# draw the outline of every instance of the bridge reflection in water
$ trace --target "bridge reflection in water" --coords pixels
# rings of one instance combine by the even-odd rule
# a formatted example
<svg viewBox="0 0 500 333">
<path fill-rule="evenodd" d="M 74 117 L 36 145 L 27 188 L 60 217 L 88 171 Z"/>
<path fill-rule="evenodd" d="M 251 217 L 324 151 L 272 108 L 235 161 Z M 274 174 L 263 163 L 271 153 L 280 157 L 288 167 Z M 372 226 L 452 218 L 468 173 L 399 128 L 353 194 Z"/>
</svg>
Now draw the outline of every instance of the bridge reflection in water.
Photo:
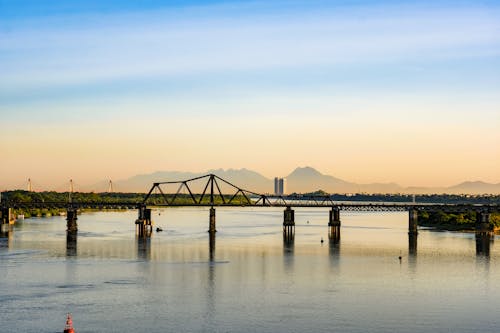
<svg viewBox="0 0 500 333">
<path fill-rule="evenodd" d="M 295 225 L 292 227 L 284 228 L 283 235 L 283 255 L 285 266 L 292 267 L 295 245 Z M 151 260 L 152 256 L 151 241 L 153 233 L 150 232 L 145 234 L 141 233 L 136 234 L 136 248 L 137 258 L 144 260 Z M 476 255 L 486 257 L 490 255 L 490 248 L 494 238 L 493 234 L 489 231 L 485 232 L 475 232 L 475 243 Z M 340 252 L 341 243 L 340 232 L 340 226 L 335 226 L 337 232 L 329 234 L 328 240 L 329 254 L 332 258 L 340 258 Z M 71 230 L 67 230 L 66 235 L 66 256 L 71 257 L 78 255 L 78 231 Z M 210 263 L 216 263 L 216 232 L 208 231 L 208 259 Z M 410 258 L 417 256 L 418 248 L 418 233 L 408 232 L 408 254 Z M 0 233 L 0 247 L 5 246 L 12 243 L 14 230 L 9 232 Z"/>
<path fill-rule="evenodd" d="M 262 249 L 263 256 L 270 254 L 281 261 L 285 272 L 292 273 L 304 260 L 304 253 L 328 257 L 331 272 L 337 272 L 343 262 L 342 257 L 348 258 L 363 251 L 371 252 L 368 248 L 360 246 L 355 242 L 357 230 L 352 228 L 353 221 L 346 219 L 345 237 L 341 239 L 325 238 L 320 246 L 320 228 L 316 225 L 299 225 L 293 237 L 283 237 L 279 228 L 268 224 L 268 228 L 276 228 L 275 233 L 264 240 L 255 232 L 247 239 L 236 239 L 223 234 L 217 239 L 217 233 L 200 233 L 201 238 L 191 239 L 188 233 L 179 238 L 177 234 L 169 232 L 155 233 L 150 237 L 126 236 L 128 232 L 102 240 L 105 235 L 97 235 L 86 231 L 66 232 L 65 245 L 62 237 L 59 241 L 39 242 L 32 232 L 27 232 L 28 223 L 19 227 L 17 239 L 15 227 L 12 232 L 0 234 L 0 248 L 30 249 L 34 246 L 50 250 L 46 252 L 71 257 L 87 258 L 138 259 L 142 261 L 152 261 L 173 262 L 188 261 L 197 265 L 202 263 L 207 265 L 205 273 L 211 280 L 209 290 L 215 288 L 215 274 L 222 271 L 216 267 L 232 256 L 243 262 L 246 260 L 246 253 L 255 252 L 255 248 Z M 420 231 L 420 235 L 407 234 L 399 229 L 393 229 L 399 237 L 409 237 L 397 245 L 407 246 L 407 257 L 403 247 L 403 264 L 407 263 L 415 272 L 417 260 L 418 246 L 420 244 L 422 259 L 429 255 L 429 238 L 431 234 L 439 235 L 431 238 L 450 236 L 430 231 Z M 475 244 L 475 253 L 480 262 L 490 262 L 490 256 L 497 252 L 494 247 L 493 238 L 490 233 L 479 233 L 466 237 L 452 236 L 457 245 Z M 386 249 L 395 253 L 394 261 L 399 253 L 399 247 L 390 246 Z M 371 232 L 370 229 L 363 229 L 364 237 Z M 83 242 L 78 242 L 78 237 L 83 237 Z M 269 242 L 267 240 L 278 240 L 283 242 Z M 311 245 L 312 237 L 317 243 Z M 93 223 L 92 229 L 100 224 Z M 422 242 L 418 244 L 419 235 Z M 253 243 L 254 239 L 261 243 Z M 473 246 L 468 251 L 474 251 Z M 177 223 L 176 228 L 182 225 Z"/>
<path fill-rule="evenodd" d="M 295 238 L 293 233 L 284 233 L 283 236 L 283 259 L 285 271 L 289 273 L 293 271 L 294 256 L 295 246 Z"/>
<path fill-rule="evenodd" d="M 66 235 L 66 256 L 69 257 L 73 257 L 77 256 L 78 252 L 77 251 L 77 245 L 78 231 L 73 231 L 67 230 Z"/>
<path fill-rule="evenodd" d="M 491 233 L 487 232 L 476 232 L 475 234 L 476 250 L 476 254 L 479 256 L 484 256 L 488 257 L 490 254 L 490 247 L 494 240 L 494 236 Z"/>
<path fill-rule="evenodd" d="M 137 255 L 138 259 L 143 259 L 141 260 L 149 261 L 151 258 L 151 239 L 150 235 L 148 236 L 142 236 L 138 235 L 136 237 L 137 251 Z"/>
<path fill-rule="evenodd" d="M 215 262 L 215 254 L 216 240 L 216 236 L 215 232 L 209 232 L 209 260 L 211 263 Z"/>
<path fill-rule="evenodd" d="M 417 252 L 417 245 L 418 235 L 414 233 L 408 233 L 408 254 L 411 256 L 416 256 Z"/>
<path fill-rule="evenodd" d="M 13 230 L 8 230 L 10 231 L 6 231 L 0 232 L 0 249 L 3 248 L 11 248 L 13 240 Z"/>
<path fill-rule="evenodd" d="M 86 257 L 111 258 L 137 258 L 143 260 L 175 260 L 173 249 L 186 248 L 177 240 L 172 243 L 168 242 L 169 237 L 168 233 L 155 234 L 155 236 L 151 234 L 135 237 L 135 247 L 131 245 L 130 240 L 125 239 L 108 241 L 86 236 L 84 243 L 78 244 L 78 231 L 66 230 L 65 254 L 60 253 L 69 257 L 81 256 Z M 282 233 L 282 255 L 286 267 L 293 268 L 294 258 L 297 239 L 301 240 L 301 232 L 305 227 L 300 226 L 297 233 Z M 217 264 L 216 247 L 216 232 L 208 232 L 208 239 L 200 244 L 202 247 L 192 254 L 194 260 L 206 260 L 213 264 Z M 476 232 L 473 239 L 475 246 L 475 254 L 479 257 L 490 258 L 495 236 L 489 231 L 484 232 Z M 16 226 L 7 232 L 0 233 L 0 248 L 23 248 L 31 244 L 24 245 L 23 241 L 15 240 Z M 340 237 L 325 238 L 324 245 L 328 245 L 328 253 L 333 263 L 340 258 L 340 251 L 342 242 Z M 409 261 L 417 257 L 419 233 L 408 233 L 407 251 Z M 53 252 L 58 250 L 52 242 L 39 244 L 43 248 L 49 249 Z M 152 237 L 160 237 L 161 234 L 162 241 L 155 242 L 156 246 L 152 247 Z M 347 248 L 349 252 L 351 239 L 347 239 Z M 26 224 L 16 232 L 22 232 L 26 228 Z M 425 231 L 425 233 L 432 233 L 432 231 Z M 226 239 L 223 244 L 228 244 Z M 198 244 L 198 240 L 193 243 Z"/>
</svg>

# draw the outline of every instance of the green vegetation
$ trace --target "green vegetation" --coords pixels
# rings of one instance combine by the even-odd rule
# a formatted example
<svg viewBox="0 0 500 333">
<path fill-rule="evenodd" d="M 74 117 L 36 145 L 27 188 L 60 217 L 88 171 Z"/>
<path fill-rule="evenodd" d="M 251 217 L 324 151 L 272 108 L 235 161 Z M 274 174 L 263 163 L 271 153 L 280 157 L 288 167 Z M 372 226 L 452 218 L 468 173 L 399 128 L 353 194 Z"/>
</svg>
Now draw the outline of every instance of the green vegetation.
<svg viewBox="0 0 500 333">
<path fill-rule="evenodd" d="M 500 195 L 466 195 L 444 194 L 419 194 L 415 196 L 415 202 L 420 203 L 432 203 L 455 204 L 495 204 L 500 205 Z M 332 194 L 330 198 L 334 201 L 356 201 L 379 202 L 413 202 L 413 195 L 409 194 L 377 194 L 357 193 L 355 194 Z M 321 190 L 304 194 L 293 194 L 291 195 L 304 196 L 328 196 L 329 194 Z"/>
<path fill-rule="evenodd" d="M 50 208 L 50 209 L 46 208 L 40 209 L 41 208 L 28 209 L 20 208 L 16 208 L 18 209 L 13 209 L 12 213 L 16 216 L 20 215 L 20 214 L 24 215 L 25 218 L 36 217 L 46 217 L 55 216 L 66 213 L 65 209 Z"/>
<path fill-rule="evenodd" d="M 472 211 L 465 213 L 445 213 L 441 211 L 436 212 L 419 212 L 418 217 L 418 223 L 420 226 L 433 227 L 441 230 L 462 231 L 475 230 L 476 213 Z M 492 213 L 490 216 L 490 222 L 492 229 L 497 230 L 500 228 L 500 213 Z"/>
<path fill-rule="evenodd" d="M 31 192 L 19 190 L 2 192 L 2 200 L 10 203 L 17 207 L 13 210 L 13 214 L 17 215 L 22 214 L 27 218 L 36 216 L 41 217 L 65 214 L 67 208 L 59 206 L 69 201 L 69 192 Z M 89 206 L 82 208 L 85 210 L 95 209 L 97 204 L 99 209 L 127 209 L 132 208 L 143 202 L 146 194 L 142 193 L 88 193 L 76 192 L 71 194 L 71 201 L 77 203 L 83 203 Z M 166 204 L 165 197 L 170 204 L 174 198 L 174 194 L 166 194 L 164 198 L 161 194 L 152 194 L 146 202 L 151 205 L 157 204 L 158 205 Z M 175 198 L 174 204 L 179 205 L 187 205 L 194 204 L 193 199 L 189 194 L 179 193 Z M 223 196 L 226 203 L 233 199 L 230 204 L 237 205 L 243 205 L 248 203 L 247 199 L 242 195 L 238 195 L 233 198 L 233 196 Z M 46 203 L 47 208 L 29 208 L 23 207 L 23 204 L 28 204 L 31 203 Z M 214 205 L 223 204 L 222 196 L 218 195 L 214 197 Z M 210 195 L 205 195 L 201 203 L 206 204 L 210 204 Z M 201 195 L 194 195 L 196 202 L 200 200 Z"/>
<path fill-rule="evenodd" d="M 31 192 L 20 190 L 6 191 L 2 193 L 2 201 L 6 201 L 16 203 L 47 202 L 67 202 L 69 197 L 69 192 L 56 192 L 52 191 L 44 192 Z M 128 202 L 135 203 L 142 202 L 146 194 L 140 193 L 90 193 L 76 192 L 71 194 L 72 201 L 76 202 L 97 203 L 109 203 Z"/>
</svg>

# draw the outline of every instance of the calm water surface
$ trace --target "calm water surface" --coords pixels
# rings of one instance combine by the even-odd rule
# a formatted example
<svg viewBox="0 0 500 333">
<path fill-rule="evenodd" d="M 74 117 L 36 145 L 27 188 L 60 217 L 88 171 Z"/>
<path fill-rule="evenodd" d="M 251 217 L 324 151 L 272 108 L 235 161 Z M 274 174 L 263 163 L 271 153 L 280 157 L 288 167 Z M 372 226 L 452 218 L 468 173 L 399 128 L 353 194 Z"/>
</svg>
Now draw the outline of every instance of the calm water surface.
<svg viewBox="0 0 500 333">
<path fill-rule="evenodd" d="M 87 213 L 79 216 L 79 231 L 76 238 L 67 238 L 64 217 L 29 219 L 17 224 L 8 237 L 0 238 L 0 332 L 62 332 L 66 312 L 72 312 L 77 333 L 90 332 L 495 332 L 500 331 L 500 270 L 498 266 L 500 247 L 497 239 L 491 243 L 489 256 L 477 252 L 474 234 L 420 230 L 416 250 L 409 247 L 407 213 L 342 213 L 341 243 L 331 244 L 327 236 L 328 211 L 324 209 L 296 209 L 296 235 L 293 243 L 284 243 L 281 228 L 283 213 L 281 209 L 217 208 L 217 236 L 210 241 L 208 233 L 208 209 L 173 208 L 154 212 L 154 222 L 165 230 L 154 234 L 149 240 L 137 239 L 135 235 L 136 211 Z"/>
</svg>

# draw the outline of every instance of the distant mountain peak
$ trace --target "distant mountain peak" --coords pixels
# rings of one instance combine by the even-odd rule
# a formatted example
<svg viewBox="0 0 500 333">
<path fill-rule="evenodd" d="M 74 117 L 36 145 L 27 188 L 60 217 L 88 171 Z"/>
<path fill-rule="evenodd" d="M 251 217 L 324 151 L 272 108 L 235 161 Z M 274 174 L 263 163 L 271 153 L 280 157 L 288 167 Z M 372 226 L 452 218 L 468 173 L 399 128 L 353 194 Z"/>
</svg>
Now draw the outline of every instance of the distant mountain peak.
<svg viewBox="0 0 500 333">
<path fill-rule="evenodd" d="M 500 193 L 500 184 L 493 184 L 478 180 L 463 182 L 454 186 L 437 188 L 415 187 L 404 188 L 395 183 L 382 183 L 360 184 L 353 183 L 322 173 L 310 166 L 298 167 L 287 176 L 287 193 L 301 193 L 314 192 L 321 189 L 329 193 L 356 193 L 360 192 L 375 193 L 452 193 L 461 194 L 465 193 L 472 194 Z M 161 171 L 133 176 L 128 179 L 114 182 L 115 189 L 123 192 L 128 191 L 144 192 L 148 190 L 154 182 L 165 181 L 180 181 L 206 175 L 208 173 L 213 173 L 240 187 L 260 193 L 270 193 L 273 188 L 273 181 L 255 171 L 245 168 L 238 169 L 234 168 L 226 169 L 219 168 L 203 172 Z M 96 189 L 107 189 L 107 180 L 92 187 Z"/>
<path fill-rule="evenodd" d="M 490 185 L 490 184 L 483 181 L 465 181 L 456 185 L 455 186 L 473 185 Z"/>
<path fill-rule="evenodd" d="M 289 175 L 292 176 L 320 176 L 324 175 L 312 167 L 306 166 L 304 167 L 298 167 Z"/>
</svg>

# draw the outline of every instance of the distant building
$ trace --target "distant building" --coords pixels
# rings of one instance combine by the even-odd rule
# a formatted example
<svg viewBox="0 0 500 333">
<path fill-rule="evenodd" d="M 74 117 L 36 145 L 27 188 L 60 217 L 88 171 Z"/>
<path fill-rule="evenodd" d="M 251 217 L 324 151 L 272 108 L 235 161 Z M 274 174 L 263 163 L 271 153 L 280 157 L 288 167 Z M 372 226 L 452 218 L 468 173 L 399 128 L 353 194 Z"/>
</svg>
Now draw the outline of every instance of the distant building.
<svg viewBox="0 0 500 333">
<path fill-rule="evenodd" d="M 277 195 L 285 195 L 286 193 L 286 178 L 281 178 L 275 177 L 274 180 L 274 194 Z"/>
<path fill-rule="evenodd" d="M 279 190 L 281 195 L 285 195 L 286 193 L 286 178 L 280 178 L 279 181 Z"/>
</svg>

